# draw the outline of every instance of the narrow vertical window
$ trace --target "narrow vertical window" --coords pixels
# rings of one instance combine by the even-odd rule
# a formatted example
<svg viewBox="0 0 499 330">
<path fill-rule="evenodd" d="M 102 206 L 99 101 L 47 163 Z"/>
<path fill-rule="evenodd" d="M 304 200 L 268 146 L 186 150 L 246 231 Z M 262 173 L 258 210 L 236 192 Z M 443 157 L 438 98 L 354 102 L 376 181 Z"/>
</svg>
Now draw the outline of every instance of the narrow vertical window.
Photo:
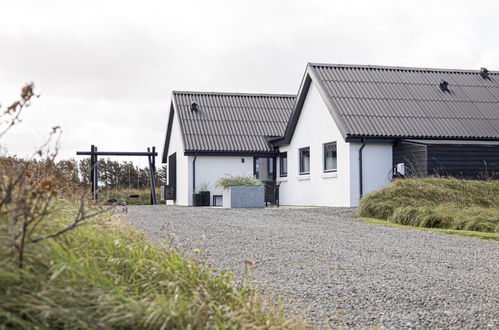
<svg viewBox="0 0 499 330">
<path fill-rule="evenodd" d="M 303 148 L 299 149 L 299 155 L 300 165 L 299 163 L 300 174 L 309 174 L 310 172 L 310 147 L 305 147 L 307 148 Z"/>
<path fill-rule="evenodd" d="M 253 174 L 255 178 L 260 179 L 260 158 L 256 157 L 254 157 L 253 160 Z"/>
<path fill-rule="evenodd" d="M 283 153 L 281 153 L 280 158 L 280 176 L 283 177 L 287 177 L 288 171 L 288 167 L 287 152 Z"/>
<path fill-rule="evenodd" d="M 330 142 L 332 143 L 328 143 L 324 144 L 324 149 L 323 153 L 324 159 L 324 172 L 330 172 L 337 171 L 337 146 L 336 142 Z"/>
<path fill-rule="evenodd" d="M 269 158 L 271 157 L 267 158 L 267 175 L 268 179 L 274 179 L 274 158 Z"/>
</svg>

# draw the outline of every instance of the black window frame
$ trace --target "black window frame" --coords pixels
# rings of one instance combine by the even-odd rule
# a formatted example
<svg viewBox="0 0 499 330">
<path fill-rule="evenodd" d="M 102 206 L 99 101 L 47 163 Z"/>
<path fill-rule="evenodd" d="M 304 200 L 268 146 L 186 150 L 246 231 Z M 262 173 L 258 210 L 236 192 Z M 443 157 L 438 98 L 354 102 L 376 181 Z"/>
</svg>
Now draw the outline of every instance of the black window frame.
<svg viewBox="0 0 499 330">
<path fill-rule="evenodd" d="M 324 143 L 323 146 L 323 171 L 324 173 L 337 172 L 337 166 L 338 168 L 337 160 L 337 142 L 335 141 L 331 141 L 333 142 Z M 335 147 L 335 152 L 333 157 L 335 157 L 336 159 L 336 168 L 332 169 L 327 169 L 326 166 L 326 162 L 327 158 L 326 155 L 327 153 L 326 148 L 331 145 L 334 145 Z"/>
<path fill-rule="evenodd" d="M 310 174 L 310 147 L 304 147 L 299 149 L 299 174 L 302 175 L 306 175 Z M 308 171 L 304 171 L 304 164 L 303 160 L 304 160 L 303 156 L 304 152 L 308 152 Z"/>
<path fill-rule="evenodd" d="M 288 173 L 288 163 L 287 152 L 284 152 L 280 154 L 279 159 L 279 173 L 280 177 L 287 177 Z M 286 167 L 284 172 L 283 159 L 286 159 Z"/>
</svg>

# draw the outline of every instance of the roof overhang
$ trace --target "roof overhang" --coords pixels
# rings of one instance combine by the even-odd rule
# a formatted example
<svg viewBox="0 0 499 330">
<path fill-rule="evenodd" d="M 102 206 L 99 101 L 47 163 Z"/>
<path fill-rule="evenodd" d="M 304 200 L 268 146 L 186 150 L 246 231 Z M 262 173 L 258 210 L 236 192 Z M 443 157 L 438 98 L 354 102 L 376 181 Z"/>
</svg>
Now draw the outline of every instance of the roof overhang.
<svg viewBox="0 0 499 330">
<path fill-rule="evenodd" d="M 163 152 L 162 159 L 162 163 L 167 163 L 169 145 L 171 137 L 172 128 L 174 119 L 174 113 L 175 113 L 174 109 L 173 100 L 171 103 L 169 115 L 168 119 L 167 130 Z"/>
<path fill-rule="evenodd" d="M 296 99 L 294 108 L 285 131 L 284 137 L 272 142 L 272 145 L 276 147 L 281 146 L 288 145 L 291 141 L 293 135 L 298 121 L 312 81 L 317 85 L 317 89 L 323 100 L 342 136 L 346 139 L 346 131 L 342 122 L 338 115 L 338 113 L 329 99 L 327 95 L 326 89 L 323 83 L 317 76 L 309 62 L 306 68 Z"/>
</svg>

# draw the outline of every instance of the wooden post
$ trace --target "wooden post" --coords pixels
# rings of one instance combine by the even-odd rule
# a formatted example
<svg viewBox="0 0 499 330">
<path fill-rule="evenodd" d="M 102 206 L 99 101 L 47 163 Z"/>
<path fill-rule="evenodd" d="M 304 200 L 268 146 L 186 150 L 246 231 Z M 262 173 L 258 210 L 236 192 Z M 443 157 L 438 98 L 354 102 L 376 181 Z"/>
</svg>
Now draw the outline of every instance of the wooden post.
<svg viewBox="0 0 499 330">
<path fill-rule="evenodd" d="M 152 155 L 148 155 L 149 171 L 150 176 L 151 194 L 151 203 L 152 205 L 156 205 L 157 204 L 155 191 L 154 172 L 154 156 Z M 149 153 L 151 151 L 149 147 L 148 146 L 147 151 Z"/>
<path fill-rule="evenodd" d="M 98 200 L 98 181 L 99 177 L 98 164 L 97 147 L 94 147 L 94 167 L 95 165 L 94 174 L 95 178 L 94 179 L 94 187 L 95 185 L 94 192 L 94 200 Z"/>
<path fill-rule="evenodd" d="M 95 167 L 94 160 L 94 145 L 91 145 L 90 158 L 90 178 L 91 188 L 92 198 L 95 199 L 95 192 L 94 177 L 95 179 L 94 171 Z"/>
</svg>

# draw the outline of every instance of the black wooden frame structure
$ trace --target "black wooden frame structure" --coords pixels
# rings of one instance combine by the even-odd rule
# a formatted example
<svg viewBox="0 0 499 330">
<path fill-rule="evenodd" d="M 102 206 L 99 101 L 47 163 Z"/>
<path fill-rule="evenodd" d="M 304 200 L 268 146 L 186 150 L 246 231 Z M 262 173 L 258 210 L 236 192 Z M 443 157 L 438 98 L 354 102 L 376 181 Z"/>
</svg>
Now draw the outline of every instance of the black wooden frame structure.
<svg viewBox="0 0 499 330">
<path fill-rule="evenodd" d="M 95 145 L 91 145 L 90 151 L 77 151 L 75 155 L 83 155 L 90 156 L 90 176 L 92 196 L 93 200 L 98 200 L 98 156 L 146 156 L 148 157 L 151 192 L 151 205 L 157 205 L 157 200 L 155 192 L 155 184 L 154 180 L 156 169 L 155 162 L 155 158 L 158 154 L 155 147 L 153 145 L 152 150 L 148 147 L 146 152 L 126 152 L 104 151 L 99 151 Z"/>
</svg>

